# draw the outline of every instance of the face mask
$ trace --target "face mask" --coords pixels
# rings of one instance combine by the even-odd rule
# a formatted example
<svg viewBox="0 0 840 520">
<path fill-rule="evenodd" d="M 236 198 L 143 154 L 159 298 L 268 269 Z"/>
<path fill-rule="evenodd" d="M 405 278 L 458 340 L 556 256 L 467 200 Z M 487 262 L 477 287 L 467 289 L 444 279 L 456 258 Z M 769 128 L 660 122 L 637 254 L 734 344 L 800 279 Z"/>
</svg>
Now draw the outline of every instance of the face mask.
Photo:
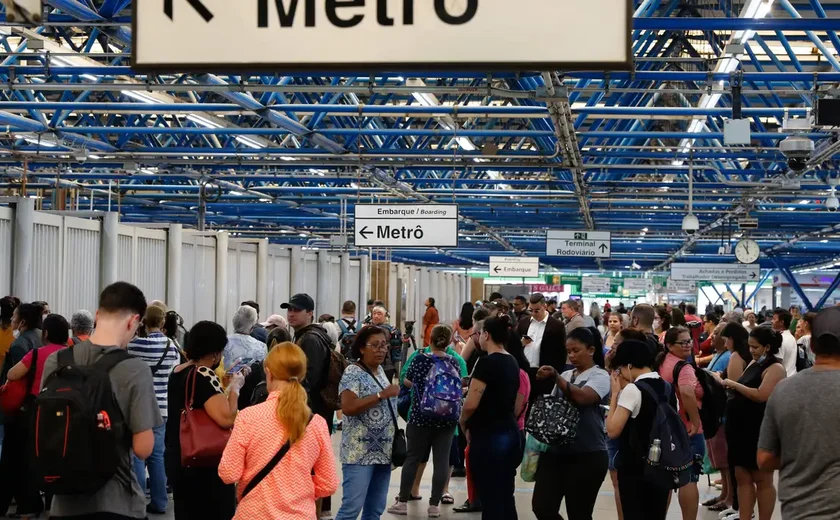
<svg viewBox="0 0 840 520">
<path fill-rule="evenodd" d="M 20 330 L 14 330 L 13 332 L 13 336 L 15 339 L 19 338 L 20 334 Z"/>
</svg>

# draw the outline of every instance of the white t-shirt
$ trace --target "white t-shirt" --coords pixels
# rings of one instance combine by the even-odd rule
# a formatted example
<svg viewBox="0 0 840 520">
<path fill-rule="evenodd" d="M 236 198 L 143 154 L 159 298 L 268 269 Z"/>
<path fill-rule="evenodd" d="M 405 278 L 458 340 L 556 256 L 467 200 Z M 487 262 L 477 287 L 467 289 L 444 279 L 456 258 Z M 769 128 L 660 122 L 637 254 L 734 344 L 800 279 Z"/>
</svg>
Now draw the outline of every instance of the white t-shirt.
<svg viewBox="0 0 840 520">
<path fill-rule="evenodd" d="M 784 366 L 788 377 L 796 376 L 797 344 L 793 335 L 787 330 L 782 333 L 783 341 L 781 351 Z"/>
<path fill-rule="evenodd" d="M 636 418 L 640 412 L 642 403 L 642 396 L 641 391 L 634 383 L 630 383 L 621 391 L 617 405 L 630 411 L 631 411 L 631 417 Z M 649 379 L 660 379 L 658 372 L 651 372 L 640 375 L 636 380 Z"/>
<path fill-rule="evenodd" d="M 532 317 L 527 335 L 532 339 L 532 343 L 524 347 L 524 354 L 531 367 L 536 368 L 540 367 L 540 357 L 541 347 L 549 315 L 547 313 L 545 317 L 541 322 L 533 318 Z"/>
</svg>

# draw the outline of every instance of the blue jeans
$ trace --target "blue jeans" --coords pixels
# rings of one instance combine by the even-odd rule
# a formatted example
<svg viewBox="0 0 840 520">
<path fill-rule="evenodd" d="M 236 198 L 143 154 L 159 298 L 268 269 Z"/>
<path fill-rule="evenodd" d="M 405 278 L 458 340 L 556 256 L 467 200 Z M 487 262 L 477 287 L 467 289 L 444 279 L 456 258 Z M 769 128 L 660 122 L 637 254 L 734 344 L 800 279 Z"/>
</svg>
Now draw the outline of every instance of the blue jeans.
<svg viewBox="0 0 840 520">
<path fill-rule="evenodd" d="M 165 511 L 168 503 L 167 490 L 167 484 L 164 461 L 165 435 L 165 424 L 153 429 L 154 439 L 154 446 L 152 454 L 144 461 L 132 455 L 135 473 L 139 484 L 144 493 L 146 489 L 146 467 L 148 466 L 151 494 L 151 500 L 150 504 L 151 508 L 161 511 Z"/>
<path fill-rule="evenodd" d="M 361 520 L 379 520 L 385 510 L 391 475 L 391 464 L 370 465 L 342 464 L 343 480 L 343 496 L 341 506 L 334 520 L 357 520 L 361 511 Z"/>
<path fill-rule="evenodd" d="M 692 476 L 691 481 L 693 483 L 698 483 L 702 472 L 704 458 L 706 454 L 706 443 L 704 434 L 696 434 L 690 437 L 690 443 L 692 455 L 694 456 L 695 462 L 695 471 Z"/>
</svg>

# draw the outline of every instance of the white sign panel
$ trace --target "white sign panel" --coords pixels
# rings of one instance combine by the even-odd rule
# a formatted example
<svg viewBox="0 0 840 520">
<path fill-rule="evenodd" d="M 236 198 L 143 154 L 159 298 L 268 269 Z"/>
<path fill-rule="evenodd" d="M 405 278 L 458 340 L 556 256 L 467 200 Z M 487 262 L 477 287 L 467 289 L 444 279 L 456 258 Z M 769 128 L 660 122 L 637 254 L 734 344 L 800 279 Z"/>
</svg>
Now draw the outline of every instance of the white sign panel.
<svg viewBox="0 0 840 520">
<path fill-rule="evenodd" d="M 513 257 L 490 257 L 489 270 L 489 275 L 497 277 L 510 277 L 533 278 L 539 277 L 539 258 Z"/>
<path fill-rule="evenodd" d="M 652 280 L 639 278 L 629 278 L 624 280 L 623 285 L 625 290 L 629 291 L 631 293 L 645 293 L 652 292 L 653 288 Z"/>
<path fill-rule="evenodd" d="M 697 264 L 675 263 L 671 265 L 671 279 L 675 280 L 692 281 L 725 282 L 742 282 L 759 281 L 761 276 L 759 264 Z"/>
<path fill-rule="evenodd" d="M 666 285 L 668 291 L 674 293 L 682 293 L 695 292 L 697 289 L 696 282 L 692 281 L 676 280 L 669 278 Z"/>
<path fill-rule="evenodd" d="M 563 231 L 559 230 L 548 230 L 547 235 L 547 256 L 570 257 L 610 258 L 611 248 L 611 233 L 582 230 Z"/>
<path fill-rule="evenodd" d="M 611 293 L 611 278 L 595 277 L 582 277 L 582 292 L 587 293 L 595 293 L 602 294 Z"/>
<path fill-rule="evenodd" d="M 360 247 L 384 247 L 395 248 L 418 247 L 458 247 L 458 205 L 410 205 L 406 204 L 376 205 L 357 205 L 355 207 L 355 246 Z"/>
<path fill-rule="evenodd" d="M 575 64 L 597 66 L 602 69 L 629 68 L 632 7 L 630 0 L 408 0 L 134 0 L 132 66 L 137 68 L 222 69 L 239 66 L 254 69 L 355 69 L 359 67 L 402 70 L 416 66 L 486 69 L 547 70 Z M 219 35 L 235 35 L 235 43 Z M 564 23 L 558 32 L 558 20 L 574 22 Z"/>
</svg>

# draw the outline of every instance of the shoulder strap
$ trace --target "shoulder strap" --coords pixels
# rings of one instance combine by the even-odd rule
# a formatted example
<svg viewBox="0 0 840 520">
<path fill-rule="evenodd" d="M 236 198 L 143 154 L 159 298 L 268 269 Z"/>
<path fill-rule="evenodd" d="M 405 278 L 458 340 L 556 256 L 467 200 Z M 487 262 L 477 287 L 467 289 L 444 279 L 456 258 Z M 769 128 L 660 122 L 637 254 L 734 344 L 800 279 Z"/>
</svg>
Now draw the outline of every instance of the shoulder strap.
<svg viewBox="0 0 840 520">
<path fill-rule="evenodd" d="M 657 405 L 667 402 L 667 397 L 659 395 L 647 382 L 643 381 L 636 381 L 635 384 L 636 386 L 654 400 Z M 667 394 L 668 385 L 667 381 L 663 381 L 666 385 L 666 396 Z"/>
<path fill-rule="evenodd" d="M 287 440 L 275 455 L 266 465 L 249 483 L 244 490 L 240 501 L 242 500 L 275 468 L 288 452 L 291 447 L 290 442 Z M 313 414 L 310 414 L 308 424 L 312 422 Z"/>
<path fill-rule="evenodd" d="M 152 369 L 153 377 L 160 368 L 164 361 L 168 353 L 171 344 L 171 340 L 167 338 L 167 343 L 163 353 L 160 358 L 156 364 Z"/>
<path fill-rule="evenodd" d="M 675 366 L 672 375 L 674 387 L 679 387 L 679 376 L 682 370 L 688 363 L 684 361 L 678 361 Z"/>
<path fill-rule="evenodd" d="M 117 365 L 126 360 L 132 357 L 125 349 L 118 349 L 112 350 L 106 353 L 97 361 L 92 366 L 93 368 L 108 373 Z M 72 352 L 72 349 L 68 349 Z"/>
<path fill-rule="evenodd" d="M 73 365 L 75 364 L 74 355 L 73 349 L 64 349 L 59 351 L 57 356 L 58 368 L 62 368 Z"/>
<path fill-rule="evenodd" d="M 360 363 L 355 363 L 362 369 L 369 374 L 379 387 L 383 390 L 385 390 L 385 388 L 369 369 L 364 364 Z M 397 418 L 389 399 L 385 399 L 387 407 L 391 413 L 395 426 L 396 430 L 399 431 L 399 426 Z"/>
<path fill-rule="evenodd" d="M 35 381 L 38 363 L 38 348 L 32 350 L 32 356 L 30 368 L 27 374 L 28 385 L 27 386 L 27 391 L 28 393 Z"/>
</svg>

